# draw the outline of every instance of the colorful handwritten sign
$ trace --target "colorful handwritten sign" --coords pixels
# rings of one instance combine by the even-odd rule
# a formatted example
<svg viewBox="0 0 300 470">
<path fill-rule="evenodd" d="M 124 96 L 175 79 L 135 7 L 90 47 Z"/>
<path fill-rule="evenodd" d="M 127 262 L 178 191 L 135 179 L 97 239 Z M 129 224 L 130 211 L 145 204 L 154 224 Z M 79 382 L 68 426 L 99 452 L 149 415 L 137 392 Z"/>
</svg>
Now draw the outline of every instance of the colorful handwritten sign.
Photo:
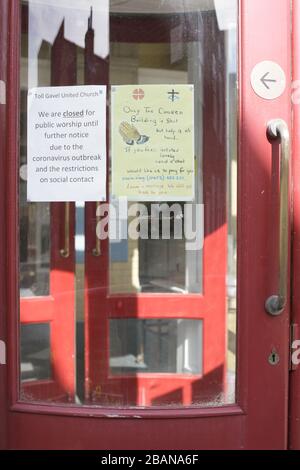
<svg viewBox="0 0 300 470">
<path fill-rule="evenodd" d="M 194 199 L 194 181 L 195 177 L 194 166 L 194 85 L 126 85 L 112 87 L 112 191 L 114 197 L 126 197 L 130 200 L 139 201 L 189 201 Z"/>
</svg>

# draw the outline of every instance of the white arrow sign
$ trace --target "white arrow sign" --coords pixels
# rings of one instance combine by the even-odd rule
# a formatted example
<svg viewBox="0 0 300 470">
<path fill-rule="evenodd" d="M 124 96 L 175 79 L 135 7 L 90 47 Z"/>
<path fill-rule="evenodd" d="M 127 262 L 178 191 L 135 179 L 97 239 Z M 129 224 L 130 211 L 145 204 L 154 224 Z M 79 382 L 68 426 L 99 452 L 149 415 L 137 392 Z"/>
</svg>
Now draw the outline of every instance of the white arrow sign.
<svg viewBox="0 0 300 470">
<path fill-rule="evenodd" d="M 271 100 L 275 99 L 279 97 L 284 93 L 286 86 L 286 77 L 285 73 L 279 64 L 275 62 L 271 61 L 262 61 L 255 66 L 252 71 L 251 76 L 251 82 L 253 89 L 257 95 L 264 99 Z"/>
</svg>

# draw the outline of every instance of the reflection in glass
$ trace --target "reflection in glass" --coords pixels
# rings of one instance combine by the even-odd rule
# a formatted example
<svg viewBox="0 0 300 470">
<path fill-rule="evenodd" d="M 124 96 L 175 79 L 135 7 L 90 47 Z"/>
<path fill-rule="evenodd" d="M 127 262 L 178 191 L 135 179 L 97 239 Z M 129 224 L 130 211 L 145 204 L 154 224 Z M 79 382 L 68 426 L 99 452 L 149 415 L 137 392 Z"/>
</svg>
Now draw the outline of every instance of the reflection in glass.
<svg viewBox="0 0 300 470">
<path fill-rule="evenodd" d="M 190 320 L 165 320 L 161 319 L 151 320 L 121 319 L 110 320 L 110 369 L 112 374 L 157 373 L 190 374 L 197 375 L 201 374 L 202 368 L 202 350 L 203 346 L 202 331 L 202 322 Z"/>
<path fill-rule="evenodd" d="M 236 288 L 237 236 L 236 232 L 237 204 L 237 46 L 236 41 L 237 1 L 230 0 L 231 10 L 224 8 L 224 1 L 192 0 L 185 2 L 174 0 L 129 0 L 125 2 L 117 0 L 32 0 L 22 2 L 21 79 L 20 218 L 21 355 L 21 380 L 32 383 L 51 378 L 51 373 L 57 372 L 58 390 L 40 389 L 38 399 L 88 404 L 126 406 L 160 406 L 221 405 L 235 402 Z M 117 240 L 101 244 L 102 254 L 94 263 L 96 274 L 85 271 L 85 261 L 90 255 L 84 237 L 84 203 L 76 205 L 76 243 L 74 296 L 76 300 L 76 380 L 76 398 L 68 395 L 64 380 L 65 370 L 50 350 L 55 332 L 51 321 L 45 325 L 22 322 L 22 302 L 51 298 L 51 288 L 57 272 L 64 269 L 63 264 L 54 270 L 53 255 L 54 250 L 53 205 L 46 203 L 27 203 L 26 198 L 26 125 L 27 121 L 26 100 L 28 87 L 40 86 L 96 84 L 118 85 L 127 84 L 193 84 L 195 89 L 195 143 L 196 203 L 203 203 L 205 208 L 205 233 L 204 250 L 188 251 L 185 239 L 155 240 Z M 219 282 L 218 298 L 205 303 L 209 288 Z M 63 329 L 62 297 L 55 299 L 53 309 L 59 312 Z M 153 316 L 152 305 L 157 304 L 157 297 L 162 302 L 161 317 Z M 173 217 L 165 208 L 160 215 L 160 221 Z M 213 348 L 220 345 L 224 346 L 219 361 Z M 25 396 L 37 399 L 32 388 Z M 180 320 L 171 311 L 180 308 Z M 95 219 L 85 224 L 88 231 Z M 228 337 L 228 348 L 225 352 L 225 337 Z M 149 227 L 155 221 L 149 217 Z M 54 363 L 50 369 L 50 355 Z"/>
<path fill-rule="evenodd" d="M 50 351 L 50 328 L 49 324 L 25 324 L 21 326 L 21 378 L 22 382 L 42 380 L 49 379 L 51 376 Z"/>
<path fill-rule="evenodd" d="M 166 23 L 165 27 L 170 28 L 171 42 L 173 37 L 174 41 L 169 44 L 165 42 L 154 42 L 151 37 L 151 44 L 144 42 L 138 44 L 115 42 L 111 42 L 110 71 L 110 79 L 113 84 L 126 84 L 130 83 L 149 84 L 171 83 L 176 84 L 186 84 L 193 83 L 195 88 L 195 119 L 196 125 L 195 148 L 195 164 L 197 172 L 195 203 L 203 203 L 203 182 L 201 176 L 203 172 L 203 129 L 201 125 L 203 111 L 201 100 L 203 93 L 203 83 L 200 78 L 202 73 L 202 63 L 197 61 L 203 45 L 197 42 L 187 42 L 184 19 L 179 16 L 174 16 L 174 26 Z M 141 240 L 124 242 L 110 241 L 110 289 L 112 294 L 121 293 L 147 292 L 160 293 L 201 293 L 203 288 L 202 269 L 202 250 L 198 249 L 192 253 L 186 250 L 186 239 L 176 240 L 172 232 L 170 240 Z M 173 216 L 169 209 L 174 202 L 168 204 L 169 208 L 162 204 L 161 219 L 167 221 Z M 162 30 L 157 31 L 156 38 L 166 33 L 161 25 Z M 149 233 L 153 221 L 149 214 Z M 121 17 L 117 13 L 111 17 L 116 20 Z M 119 257 L 114 256 L 118 249 Z"/>
<path fill-rule="evenodd" d="M 21 116 L 20 169 L 19 173 L 20 189 L 20 293 L 21 297 L 45 296 L 49 294 L 50 258 L 50 208 L 48 203 L 27 203 L 27 115 L 26 111 L 27 95 L 27 83 L 21 82 Z M 22 60 L 23 67 L 27 67 L 27 57 Z"/>
</svg>

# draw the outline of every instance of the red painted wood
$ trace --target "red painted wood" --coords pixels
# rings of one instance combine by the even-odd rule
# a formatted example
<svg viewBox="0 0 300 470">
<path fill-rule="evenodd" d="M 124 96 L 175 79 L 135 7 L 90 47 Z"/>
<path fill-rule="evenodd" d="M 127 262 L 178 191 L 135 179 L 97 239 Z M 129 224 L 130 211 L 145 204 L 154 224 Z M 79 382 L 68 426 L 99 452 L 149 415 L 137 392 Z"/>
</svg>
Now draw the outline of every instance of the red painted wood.
<svg viewBox="0 0 300 470">
<path fill-rule="evenodd" d="M 56 303 L 54 297 L 46 296 L 48 297 L 25 298 L 21 299 L 20 304 L 21 304 L 20 313 L 20 320 L 22 324 L 35 323 L 51 322 L 54 318 L 55 311 L 56 307 Z"/>
<path fill-rule="evenodd" d="M 19 116 L 18 114 L 20 102 L 19 91 L 19 75 L 20 45 L 18 32 L 20 27 L 19 14 L 19 7 L 17 2 L 8 2 L 8 54 L 7 72 L 8 82 L 10 85 L 7 89 L 7 130 L 6 134 L 7 154 L 7 158 L 5 164 L 6 186 L 6 195 L 5 220 L 7 221 L 6 228 L 6 249 L 5 253 L 6 259 L 6 300 L 7 312 L 11 312 L 7 317 L 7 338 L 8 360 L 10 365 L 7 370 L 8 376 L 8 398 L 7 407 L 18 399 L 19 375 L 18 351 L 19 337 L 19 297 L 18 284 L 19 280 L 18 265 L 18 253 L 19 251 L 17 229 L 18 225 L 18 193 L 17 189 L 19 180 L 18 175 L 18 162 L 19 148 L 18 144 L 19 128 Z"/>
<path fill-rule="evenodd" d="M 230 416 L 242 416 L 246 413 L 237 405 L 226 405 L 222 407 L 207 407 L 201 408 L 197 406 L 176 408 L 174 411 L 167 407 L 141 408 L 140 409 L 134 408 L 135 414 L 132 407 L 124 408 L 110 408 L 97 406 L 91 407 L 83 407 L 73 406 L 65 407 L 62 403 L 54 407 L 48 407 L 40 403 L 23 403 L 19 402 L 11 407 L 11 411 L 21 413 L 27 413 L 51 415 L 72 417 L 75 413 L 77 417 L 83 417 L 87 416 L 87 409 L 90 418 L 117 418 L 125 418 L 133 420 L 142 418 L 146 420 L 159 419 L 170 419 L 175 420 L 185 418 L 200 418 Z"/>
<path fill-rule="evenodd" d="M 107 351 L 107 346 L 103 346 L 107 338 L 102 338 L 98 330 L 106 329 L 105 324 L 105 312 L 106 304 L 103 295 L 106 284 L 106 269 L 108 262 L 108 245 L 107 241 L 101 241 L 101 257 L 94 257 L 93 252 L 96 246 L 96 228 L 97 224 L 96 213 L 96 203 L 85 203 L 85 290 L 84 294 L 85 336 L 85 397 L 90 397 L 90 392 L 95 368 L 100 369 L 101 365 L 99 361 L 100 356 L 103 350 Z M 95 34 L 91 23 L 85 38 L 84 64 L 85 62 L 84 79 L 86 85 L 107 85 L 109 81 L 109 60 L 100 58 L 94 54 L 94 40 Z M 102 315 L 102 321 L 99 322 L 99 305 L 101 305 Z M 107 148 L 109 148 L 109 130 L 107 126 Z M 107 106 L 107 122 L 109 122 L 109 109 Z M 109 168 L 109 157 L 107 154 L 107 168 Z M 108 193 L 108 180 L 107 182 L 107 195 Z"/>
<path fill-rule="evenodd" d="M 1 46 L 0 63 L 0 80 L 7 83 L 7 69 L 8 37 L 7 33 L 8 29 L 8 0 L 1 2 L 0 13 L 0 42 Z M 0 449 L 7 447 L 7 365 L 0 365 Z M 6 139 L 5 140 L 6 130 L 6 104 L 0 104 L 0 176 L 1 182 L 2 194 L 4 195 L 6 191 L 6 187 L 4 179 L 5 171 Z M 6 259 L 5 236 L 5 223 L 0 223 L 0 259 L 2 260 L 0 264 L 0 306 L 6 305 L 6 295 L 4 282 L 2 282 L 6 277 L 6 263 L 3 261 Z M 0 340 L 5 342 L 7 341 L 6 326 L 5 309 L 0 309 Z M 5 200 L 3 196 L 0 199 L 0 219 L 5 221 Z"/>
<path fill-rule="evenodd" d="M 211 416 L 201 419 L 199 424 L 199 418 L 180 418 L 176 421 L 172 419 L 151 419 L 147 420 L 141 419 L 110 418 L 100 419 L 84 417 L 72 417 L 61 419 L 55 415 L 44 415 L 42 421 L 40 415 L 30 413 L 25 421 L 23 413 L 11 413 L 11 440 L 17 449 L 31 449 L 33 440 L 36 439 L 34 449 L 75 449 L 82 450 L 107 449 L 111 450 L 128 449 L 156 450 L 205 449 L 243 449 L 243 430 L 246 420 L 245 416 L 234 416 L 230 415 L 217 417 Z M 13 434 L 13 430 L 18 429 L 18 433 Z M 28 429 L 32 429 L 32 433 L 28 433 Z"/>
<path fill-rule="evenodd" d="M 8 448 L 63 449 L 150 449 L 224 449 L 281 449 L 287 447 L 288 338 L 288 307 L 281 317 L 275 319 L 267 316 L 264 310 L 265 299 L 276 290 L 276 275 L 278 255 L 275 250 L 273 214 L 278 205 L 274 196 L 278 189 L 275 183 L 277 179 L 272 173 L 272 149 L 265 136 L 267 120 L 280 116 L 290 123 L 290 101 L 289 90 L 278 100 L 267 102 L 257 98 L 251 87 L 249 77 L 253 66 L 262 59 L 276 60 L 290 77 L 290 0 L 241 0 L 240 23 L 240 61 L 239 158 L 238 295 L 239 323 L 238 338 L 238 401 L 242 410 L 237 415 L 231 407 L 222 409 L 226 415 L 216 415 L 217 411 L 213 409 L 191 411 L 165 409 L 156 411 L 103 409 L 97 414 L 95 408 L 68 407 L 51 405 L 36 406 L 23 404 L 14 411 L 9 411 Z M 6 309 L 9 320 L 10 403 L 17 403 L 16 391 L 18 382 L 16 334 L 17 316 L 17 275 L 15 254 L 16 250 L 17 203 L 16 158 L 16 122 L 14 109 L 18 106 L 17 87 L 10 86 L 9 99 L 13 109 L 9 116 L 9 127 L 8 134 L 10 170 L 6 174 L 10 190 L 6 203 L 8 264 Z M 17 0 L 10 0 L 11 27 L 11 46 L 9 56 L 10 84 L 17 84 L 19 32 L 15 25 L 17 14 Z M 280 355 L 280 362 L 275 368 L 269 365 L 267 359 L 273 346 L 277 348 Z M 272 18 L 266 29 L 266 20 L 272 12 Z M 95 288 L 101 289 L 98 278 Z M 4 180 L 4 174 L 0 174 L 0 179 Z"/>
<path fill-rule="evenodd" d="M 275 0 L 260 1 L 241 1 L 241 28 L 240 49 L 242 54 L 240 65 L 240 114 L 239 217 L 238 238 L 241 244 L 238 256 L 239 308 L 238 322 L 239 328 L 238 344 L 239 378 L 239 395 L 242 406 L 248 414 L 247 426 L 244 430 L 248 448 L 282 448 L 287 446 L 287 411 L 289 344 L 289 305 L 281 316 L 275 319 L 265 313 L 264 306 L 265 300 L 278 289 L 278 251 L 276 239 L 277 225 L 272 216 L 278 212 L 278 177 L 272 173 L 272 148 L 266 138 L 266 127 L 269 120 L 278 117 L 285 119 L 291 126 L 291 108 L 289 86 L 280 98 L 270 101 L 261 100 L 253 91 L 250 82 L 250 74 L 255 64 L 265 59 L 277 61 L 285 70 L 288 82 L 291 75 L 291 14 L 289 1 Z M 280 356 L 280 362 L 277 367 L 271 367 L 268 362 L 268 355 L 275 346 Z M 266 29 L 265 19 L 272 17 Z"/>
<path fill-rule="evenodd" d="M 294 98 L 293 115 L 293 206 L 293 237 L 292 254 L 293 258 L 292 283 L 292 322 L 296 324 L 300 325 L 300 294 L 299 290 L 300 276 L 300 107 L 299 93 L 300 67 L 300 4 L 299 0 L 293 0 L 293 80 L 297 88 L 292 90 Z M 290 396 L 289 419 L 290 424 L 289 443 L 290 448 L 296 450 L 300 450 L 300 366 L 290 373 Z M 299 340 L 300 338 L 294 338 Z"/>
<path fill-rule="evenodd" d="M 51 325 L 50 348 L 51 352 L 53 376 L 57 386 L 53 394 L 63 396 L 70 401 L 74 400 L 75 392 L 75 276 L 75 204 L 70 202 L 70 256 L 66 259 L 60 255 L 60 250 L 64 245 L 64 229 L 65 203 L 51 203 L 51 264 L 50 293 L 54 300 L 54 317 Z M 70 86 L 76 84 L 77 78 L 76 74 L 77 68 L 77 50 L 75 45 L 64 38 L 64 24 L 63 22 L 51 48 L 51 86 Z"/>
</svg>

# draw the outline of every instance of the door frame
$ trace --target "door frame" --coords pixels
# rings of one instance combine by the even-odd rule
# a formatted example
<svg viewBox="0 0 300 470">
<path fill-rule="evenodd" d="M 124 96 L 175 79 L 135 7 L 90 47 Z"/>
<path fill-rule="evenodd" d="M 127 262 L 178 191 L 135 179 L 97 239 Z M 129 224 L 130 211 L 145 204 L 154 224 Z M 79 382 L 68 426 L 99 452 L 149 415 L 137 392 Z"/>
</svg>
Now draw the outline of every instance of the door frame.
<svg viewBox="0 0 300 470">
<path fill-rule="evenodd" d="M 292 239 L 292 273 L 291 277 L 292 287 L 291 296 L 292 300 L 291 323 L 296 326 L 290 331 L 294 331 L 295 335 L 291 337 L 291 341 L 300 339 L 300 294 L 299 290 L 300 276 L 300 111 L 299 92 L 297 92 L 297 103 L 292 100 L 293 108 L 293 152 L 294 156 L 292 169 L 293 179 L 293 216 Z M 296 365 L 291 365 L 292 369 L 290 375 L 289 412 L 289 448 L 295 450 L 300 450 L 300 367 Z M 299 90 L 300 76 L 300 0 L 293 0 L 293 44 L 292 48 L 293 54 L 293 73 L 292 80 Z M 294 84 L 291 91 L 294 92 Z"/>
<path fill-rule="evenodd" d="M 286 72 L 290 76 L 290 0 L 240 0 L 240 26 L 239 40 L 240 48 L 239 81 L 239 113 L 240 119 L 239 156 L 238 185 L 239 196 L 238 219 L 238 237 L 240 244 L 238 263 L 239 282 L 238 323 L 238 404 L 219 408 L 170 410 L 166 409 L 145 410 L 103 409 L 22 403 L 18 401 L 18 357 L 17 340 L 18 301 L 17 256 L 12 260 L 11 253 L 17 253 L 18 242 L 16 233 L 18 209 L 17 170 L 18 140 L 15 133 L 18 128 L 18 105 L 19 83 L 18 79 L 20 14 L 17 0 L 4 0 L 1 4 L 1 16 L 6 17 L 9 25 L 8 68 L 7 117 L 8 121 L 6 164 L 10 163 L 10 169 L 0 173 L 0 187 L 6 187 L 5 208 L 0 205 L 1 220 L 5 220 L 5 236 L 0 232 L 0 247 L 7 265 L 5 293 L 0 290 L 2 304 L 8 320 L 8 401 L 2 393 L 0 406 L 8 414 L 7 447 L 29 449 L 34 445 L 34 449 L 71 449 L 120 448 L 120 441 L 123 449 L 190 449 L 195 448 L 212 449 L 282 449 L 288 446 L 288 420 L 289 308 L 277 319 L 267 315 L 264 310 L 264 301 L 276 287 L 276 275 L 269 276 L 275 268 L 262 262 L 253 270 L 253 259 L 268 261 L 266 255 L 274 245 L 263 235 L 273 233 L 273 221 L 269 210 L 271 163 L 272 149 L 266 137 L 266 124 L 270 119 L 281 117 L 291 122 L 290 96 L 289 89 L 279 99 L 267 103 L 254 95 L 249 79 L 253 65 L 266 58 L 279 61 Z M 276 367 L 270 366 L 267 359 L 274 345 L 279 352 L 280 362 Z M 265 20 L 272 10 L 272 35 L 265 29 Z M 174 425 L 174 419 L 179 420 L 180 428 Z M 257 365 L 261 365 L 261 373 L 257 374 Z M 280 37 L 275 34 L 278 30 L 282 31 Z M 256 286 L 255 295 L 250 287 Z M 247 214 L 243 213 L 243 207 L 247 207 Z M 267 33 L 270 41 L 265 41 Z"/>
<path fill-rule="evenodd" d="M 0 339 L 7 346 L 7 322 L 5 305 L 6 295 L 6 287 L 3 281 L 6 277 L 5 246 L 6 248 L 6 232 L 3 222 L 0 225 L 0 256 L 1 260 L 0 267 L 0 302 L 2 306 L 0 314 Z M 8 436 L 7 427 L 7 413 L 8 407 L 7 384 L 7 371 L 8 367 L 6 358 L 6 365 L 0 363 L 0 413 L 1 417 L 0 422 L 0 450 L 7 448 L 7 440 Z M 6 1 L 2 9 L 2 15 L 0 15 L 0 42 L 2 50 L 7 50 L 8 46 L 8 4 Z M 3 95 L 0 100 L 0 136 L 6 136 L 6 100 Z M 0 57 L 0 80 L 3 82 L 4 90 L 5 91 L 7 80 L 7 54 L 1 52 Z M 4 174 L 5 165 L 3 156 L 6 155 L 6 138 L 0 138 L 0 174 Z M 0 197 L 0 214 L 3 218 L 6 213 L 5 197 Z M 6 184 L 2 187 L 3 195 L 6 194 Z M 2 179 L 1 184 L 5 183 Z"/>
</svg>

